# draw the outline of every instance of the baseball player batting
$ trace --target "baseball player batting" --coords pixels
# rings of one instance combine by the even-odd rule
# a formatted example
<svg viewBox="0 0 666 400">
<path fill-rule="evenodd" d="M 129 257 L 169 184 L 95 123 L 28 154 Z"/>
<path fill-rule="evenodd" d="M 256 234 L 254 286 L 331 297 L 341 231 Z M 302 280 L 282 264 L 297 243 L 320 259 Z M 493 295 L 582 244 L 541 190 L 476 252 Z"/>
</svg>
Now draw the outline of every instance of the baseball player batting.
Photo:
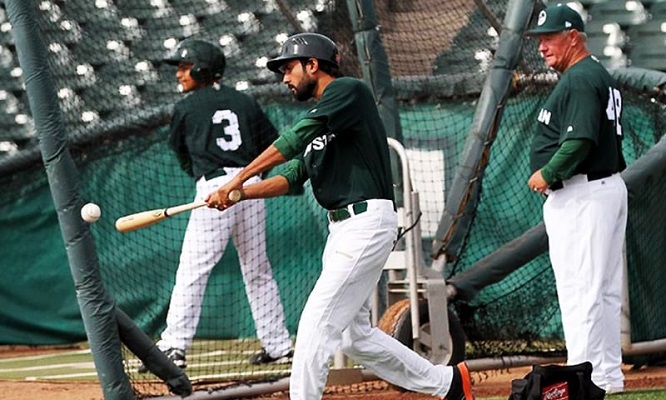
<svg viewBox="0 0 666 400">
<path fill-rule="evenodd" d="M 338 49 L 334 42 L 325 36 L 314 33 L 303 33 L 288 37 L 278 57 L 268 62 L 268 68 L 283 75 L 283 80 L 297 100 L 304 101 L 314 97 L 317 101 L 296 125 L 282 134 L 271 146 L 220 189 L 211 193 L 207 200 L 210 207 L 228 208 L 235 203 L 227 199 L 229 191 L 241 189 L 241 199 L 248 199 L 278 196 L 300 188 L 309 178 L 316 201 L 327 210 L 329 233 L 323 255 L 321 274 L 309 296 L 299 322 L 290 382 L 290 399 L 295 400 L 310 400 L 321 399 L 331 361 L 338 348 L 358 362 L 374 371 L 380 377 L 403 388 L 453 400 L 472 399 L 470 377 L 465 362 L 455 366 L 434 365 L 390 336 L 370 324 L 370 297 L 379 279 L 397 236 L 397 216 L 394 203 L 387 137 L 370 88 L 360 80 L 340 76 Z M 291 159 L 284 173 L 261 182 L 243 186 L 250 177 Z"/>
<path fill-rule="evenodd" d="M 232 210 L 222 213 L 207 207 L 193 209 L 184 236 L 179 264 L 166 320 L 167 324 L 157 345 L 177 365 L 184 368 L 186 364 L 185 352 L 192 342 L 200 318 L 202 301 L 209 276 L 213 268 L 222 257 L 228 241 L 232 238 L 237 250 L 246 291 L 257 333 L 264 349 L 250 358 L 251 364 L 279 363 L 288 361 L 292 354 L 290 337 L 285 325 L 283 308 L 266 251 L 265 236 L 265 206 L 262 199 L 244 202 Z M 228 182 L 277 137 L 277 132 L 253 98 L 219 83 L 225 68 L 225 58 L 221 48 L 204 40 L 188 39 L 181 42 L 164 61 L 178 67 L 176 74 L 180 91 L 189 94 L 175 105 L 170 125 L 168 144 L 176 153 L 182 167 L 196 182 L 196 200 L 204 200 L 209 193 Z M 260 177 L 254 176 L 247 183 L 260 181 Z"/>
</svg>

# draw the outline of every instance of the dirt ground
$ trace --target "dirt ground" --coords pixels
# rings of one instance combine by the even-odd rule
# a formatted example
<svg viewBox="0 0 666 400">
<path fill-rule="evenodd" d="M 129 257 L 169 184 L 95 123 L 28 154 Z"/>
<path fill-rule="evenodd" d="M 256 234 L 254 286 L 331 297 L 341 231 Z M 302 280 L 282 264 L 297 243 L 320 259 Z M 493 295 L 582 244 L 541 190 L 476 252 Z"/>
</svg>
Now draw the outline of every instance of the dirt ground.
<svg viewBox="0 0 666 400">
<path fill-rule="evenodd" d="M 103 400 L 102 390 L 98 382 L 72 382 L 64 383 L 42 382 L 10 381 L 0 381 L 0 400 Z M 359 385 L 347 387 L 328 387 L 323 400 L 346 400 L 351 398 L 361 400 L 403 400 L 432 399 L 431 396 L 400 392 L 392 389 L 386 384 L 382 382 L 367 382 Z M 508 397 L 512 379 L 521 378 L 531 370 L 529 366 L 509 369 L 472 372 L 473 385 L 475 397 L 479 398 L 492 397 Z M 625 386 L 626 391 L 645 389 L 666 388 L 666 366 L 654 366 L 646 367 L 636 370 L 626 365 L 624 369 L 626 379 Z M 285 400 L 289 398 L 286 393 L 273 393 L 275 394 L 262 396 L 261 399 Z M 0 357 L 9 355 L 5 352 L 1 353 Z"/>
</svg>

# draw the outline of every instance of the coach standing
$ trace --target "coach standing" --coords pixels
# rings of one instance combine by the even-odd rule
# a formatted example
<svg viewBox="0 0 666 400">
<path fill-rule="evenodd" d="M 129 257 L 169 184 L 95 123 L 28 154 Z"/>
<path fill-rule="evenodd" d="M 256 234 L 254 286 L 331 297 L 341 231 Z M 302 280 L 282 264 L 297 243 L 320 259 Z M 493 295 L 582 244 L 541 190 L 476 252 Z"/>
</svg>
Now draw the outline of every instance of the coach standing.
<svg viewBox="0 0 666 400">
<path fill-rule="evenodd" d="M 208 206 L 223 209 L 233 205 L 227 198 L 231 190 L 242 190 L 241 200 L 277 196 L 299 188 L 309 179 L 315 197 L 320 205 L 328 210 L 329 233 L 323 255 L 321 274 L 309 296 L 299 322 L 290 382 L 290 399 L 295 400 L 312 400 L 321 399 L 331 360 L 338 347 L 357 362 L 373 370 L 379 377 L 407 389 L 455 400 L 469 400 L 473 399 L 468 369 L 464 363 L 452 367 L 433 364 L 382 331 L 370 325 L 370 298 L 397 236 L 397 216 L 394 206 L 387 137 L 369 86 L 357 79 L 339 76 L 339 54 L 336 44 L 325 36 L 313 33 L 302 33 L 290 37 L 283 46 L 280 56 L 268 62 L 268 68 L 283 75 L 283 80 L 297 100 L 304 101 L 313 98 L 318 100 L 295 126 L 285 132 L 266 150 L 228 183 L 207 198 Z M 243 182 L 268 168 L 290 160 L 286 173 L 243 187 Z"/>
<path fill-rule="evenodd" d="M 555 4 L 540 12 L 536 27 L 526 33 L 539 39 L 538 49 L 547 64 L 561 74 L 558 82 L 538 114 L 538 125 L 532 144 L 530 165 L 532 173 L 528 181 L 529 189 L 547 195 L 543 208 L 544 220 L 549 242 L 550 257 L 555 277 L 569 365 L 590 361 L 593 366 L 592 381 L 610 394 L 623 391 L 620 321 L 623 274 L 623 248 L 627 218 L 627 188 L 619 174 L 626 166 L 621 150 L 622 130 L 621 120 L 622 96 L 616 84 L 607 71 L 587 49 L 583 20 L 576 11 L 563 4 Z"/>
</svg>

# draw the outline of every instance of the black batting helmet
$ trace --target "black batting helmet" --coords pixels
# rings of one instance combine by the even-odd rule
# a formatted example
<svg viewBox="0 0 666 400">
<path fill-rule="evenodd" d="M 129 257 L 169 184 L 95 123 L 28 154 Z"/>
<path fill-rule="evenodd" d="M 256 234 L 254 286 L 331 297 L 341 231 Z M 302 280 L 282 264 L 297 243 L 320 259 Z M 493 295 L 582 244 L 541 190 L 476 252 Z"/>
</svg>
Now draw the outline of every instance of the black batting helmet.
<svg viewBox="0 0 666 400">
<path fill-rule="evenodd" d="M 332 40 L 323 35 L 315 33 L 301 33 L 290 36 L 283 45 L 279 56 L 267 62 L 267 66 L 272 72 L 281 73 L 280 68 L 288 61 L 292 59 L 303 58 L 313 58 L 330 63 L 335 66 L 339 66 L 339 60 L 340 58 L 337 46 Z"/>
<path fill-rule="evenodd" d="M 226 64 L 224 53 L 220 47 L 208 41 L 197 39 L 185 39 L 176 46 L 163 61 L 168 64 L 177 65 L 181 62 L 193 63 L 190 73 L 193 79 L 202 82 L 207 82 L 220 79 L 223 75 Z"/>
</svg>

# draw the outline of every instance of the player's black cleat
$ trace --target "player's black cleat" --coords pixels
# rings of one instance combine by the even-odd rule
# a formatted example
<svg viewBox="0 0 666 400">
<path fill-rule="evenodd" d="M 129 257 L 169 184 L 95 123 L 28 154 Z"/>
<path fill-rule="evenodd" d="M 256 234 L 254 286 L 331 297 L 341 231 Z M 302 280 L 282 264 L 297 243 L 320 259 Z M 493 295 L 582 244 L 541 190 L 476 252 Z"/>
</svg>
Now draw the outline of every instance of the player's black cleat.
<svg viewBox="0 0 666 400">
<path fill-rule="evenodd" d="M 185 350 L 176 348 L 171 348 L 163 352 L 168 358 L 171 361 L 177 366 L 183 369 L 187 367 L 186 361 Z M 148 368 L 142 363 L 139 367 L 137 371 L 139 373 L 144 373 L 148 372 Z"/>
<path fill-rule="evenodd" d="M 472 393 L 470 373 L 465 363 L 462 362 L 453 367 L 453 378 L 448 392 L 444 400 L 474 400 L 474 397 Z"/>
<path fill-rule="evenodd" d="M 290 362 L 293 357 L 293 350 L 291 350 L 283 356 L 275 358 L 269 355 L 263 347 L 261 352 L 257 353 L 250 357 L 249 361 L 252 365 L 275 364 L 285 364 Z"/>
</svg>

